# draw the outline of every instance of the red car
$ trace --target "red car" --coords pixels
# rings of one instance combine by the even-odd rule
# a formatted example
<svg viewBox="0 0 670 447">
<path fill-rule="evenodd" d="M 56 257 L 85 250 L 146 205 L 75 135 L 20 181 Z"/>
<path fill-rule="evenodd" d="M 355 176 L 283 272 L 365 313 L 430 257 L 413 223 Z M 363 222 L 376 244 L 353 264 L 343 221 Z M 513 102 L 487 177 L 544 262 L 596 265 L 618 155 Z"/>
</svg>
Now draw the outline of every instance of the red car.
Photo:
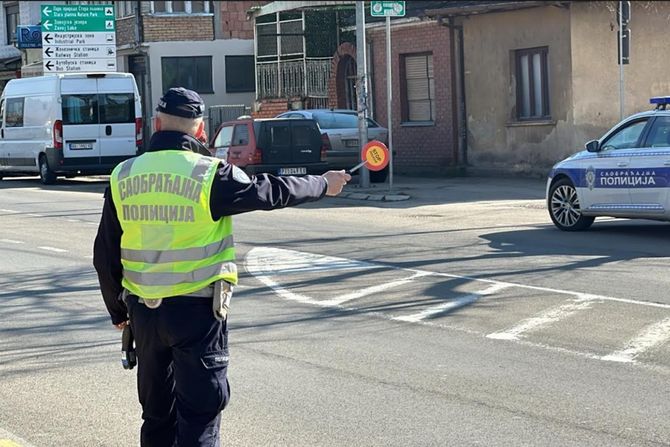
<svg viewBox="0 0 670 447">
<path fill-rule="evenodd" d="M 223 123 L 219 127 L 210 144 L 212 156 L 223 159 L 243 169 L 247 174 L 268 173 L 276 175 L 293 175 L 320 174 L 329 169 L 326 160 L 327 138 L 322 136 L 316 121 L 309 119 L 256 119 L 243 117 L 236 120 Z"/>
</svg>

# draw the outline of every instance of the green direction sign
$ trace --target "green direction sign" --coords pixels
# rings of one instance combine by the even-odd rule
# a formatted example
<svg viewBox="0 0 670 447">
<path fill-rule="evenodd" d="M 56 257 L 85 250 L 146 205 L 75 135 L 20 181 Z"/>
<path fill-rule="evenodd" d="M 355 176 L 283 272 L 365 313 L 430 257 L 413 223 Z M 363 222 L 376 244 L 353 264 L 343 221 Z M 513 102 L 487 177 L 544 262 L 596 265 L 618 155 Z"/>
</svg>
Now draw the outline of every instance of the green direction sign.
<svg viewBox="0 0 670 447">
<path fill-rule="evenodd" d="M 41 14 L 42 32 L 102 32 L 106 31 L 111 32 L 115 31 L 115 17 L 113 5 L 43 5 L 41 8 Z"/>
<path fill-rule="evenodd" d="M 381 1 L 373 0 L 370 7 L 371 15 L 374 16 L 391 16 L 402 17 L 406 15 L 405 1 Z"/>
</svg>

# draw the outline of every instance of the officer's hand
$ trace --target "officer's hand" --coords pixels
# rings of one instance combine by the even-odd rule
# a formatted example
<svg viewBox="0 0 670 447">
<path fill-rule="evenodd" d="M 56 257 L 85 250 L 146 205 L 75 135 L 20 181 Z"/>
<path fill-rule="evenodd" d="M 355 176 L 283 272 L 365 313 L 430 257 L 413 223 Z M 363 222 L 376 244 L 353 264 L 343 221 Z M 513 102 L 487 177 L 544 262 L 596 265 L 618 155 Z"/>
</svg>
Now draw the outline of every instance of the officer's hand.
<svg viewBox="0 0 670 447">
<path fill-rule="evenodd" d="M 351 180 L 351 175 L 342 170 L 339 171 L 328 171 L 322 175 L 325 179 L 328 185 L 326 195 L 331 196 L 335 196 L 339 194 L 347 183 L 347 182 Z"/>
<path fill-rule="evenodd" d="M 124 322 L 113 325 L 119 330 L 123 330 L 127 325 L 128 327 L 129 322 L 130 321 L 124 321 Z"/>
</svg>

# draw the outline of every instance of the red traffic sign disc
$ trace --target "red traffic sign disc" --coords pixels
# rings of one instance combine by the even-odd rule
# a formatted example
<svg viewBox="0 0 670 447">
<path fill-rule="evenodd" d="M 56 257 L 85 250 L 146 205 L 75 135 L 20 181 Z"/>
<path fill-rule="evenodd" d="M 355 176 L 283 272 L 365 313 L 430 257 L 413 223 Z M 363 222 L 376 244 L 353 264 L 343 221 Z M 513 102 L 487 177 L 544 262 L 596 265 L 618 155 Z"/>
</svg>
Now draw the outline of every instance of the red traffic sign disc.
<svg viewBox="0 0 670 447">
<path fill-rule="evenodd" d="M 376 140 L 368 142 L 362 149 L 361 154 L 361 159 L 366 162 L 366 167 L 372 171 L 379 171 L 384 169 L 389 164 L 389 151 L 385 144 Z"/>
</svg>

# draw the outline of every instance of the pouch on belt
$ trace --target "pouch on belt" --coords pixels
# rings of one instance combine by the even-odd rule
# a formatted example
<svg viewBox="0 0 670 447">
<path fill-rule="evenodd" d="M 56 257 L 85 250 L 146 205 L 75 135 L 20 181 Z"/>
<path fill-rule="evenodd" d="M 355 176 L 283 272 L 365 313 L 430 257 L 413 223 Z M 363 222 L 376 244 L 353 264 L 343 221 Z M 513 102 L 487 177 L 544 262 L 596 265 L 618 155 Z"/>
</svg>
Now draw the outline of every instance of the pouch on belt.
<svg viewBox="0 0 670 447">
<path fill-rule="evenodd" d="M 223 280 L 215 281 L 214 287 L 213 308 L 213 312 L 216 319 L 220 321 L 226 321 L 233 292 L 233 285 L 228 282 Z"/>
</svg>

